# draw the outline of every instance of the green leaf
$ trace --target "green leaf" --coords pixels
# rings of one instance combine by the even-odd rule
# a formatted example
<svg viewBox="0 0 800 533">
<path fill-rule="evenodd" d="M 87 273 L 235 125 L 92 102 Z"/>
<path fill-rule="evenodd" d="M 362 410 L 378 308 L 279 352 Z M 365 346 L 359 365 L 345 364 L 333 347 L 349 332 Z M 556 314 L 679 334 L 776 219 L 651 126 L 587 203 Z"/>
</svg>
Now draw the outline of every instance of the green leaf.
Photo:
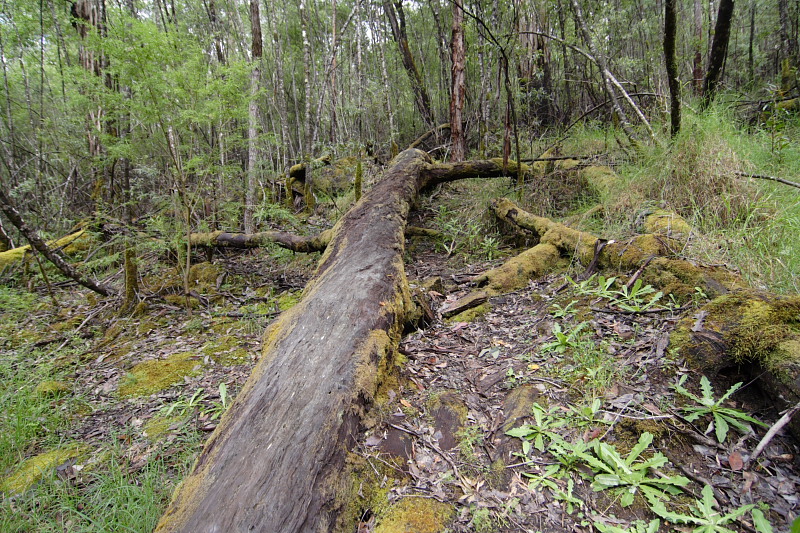
<svg viewBox="0 0 800 533">
<path fill-rule="evenodd" d="M 531 429 L 529 425 L 524 425 L 516 428 L 512 428 L 506 432 L 506 435 L 514 437 L 523 439 L 527 437 L 532 433 Z"/>
<path fill-rule="evenodd" d="M 791 526 L 790 533 L 800 533 L 800 516 L 796 517 Z"/>
<path fill-rule="evenodd" d="M 717 439 L 719 443 L 724 443 L 728 433 L 729 427 L 727 422 L 724 417 L 716 413 L 715 412 L 713 416 L 715 423 L 715 430 Z"/>
<path fill-rule="evenodd" d="M 594 477 L 593 487 L 595 491 L 603 490 L 610 487 L 615 487 L 623 484 L 619 476 L 612 474 L 599 474 Z"/>
<path fill-rule="evenodd" d="M 771 525 L 761 510 L 755 507 L 752 511 L 752 516 L 755 528 L 759 533 L 773 533 L 773 529 Z"/>
<path fill-rule="evenodd" d="M 648 432 L 644 432 L 640 437 L 638 442 L 633 448 L 624 463 L 629 466 L 633 463 L 644 450 L 649 447 L 653 440 L 653 435 Z"/>
</svg>

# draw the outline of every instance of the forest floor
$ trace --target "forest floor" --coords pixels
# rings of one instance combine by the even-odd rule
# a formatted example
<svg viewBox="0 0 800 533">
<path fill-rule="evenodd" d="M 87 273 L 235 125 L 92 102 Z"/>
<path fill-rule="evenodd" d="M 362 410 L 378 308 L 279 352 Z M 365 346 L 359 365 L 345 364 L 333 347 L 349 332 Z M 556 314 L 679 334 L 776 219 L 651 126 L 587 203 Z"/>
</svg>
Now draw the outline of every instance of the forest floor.
<svg viewBox="0 0 800 533">
<path fill-rule="evenodd" d="M 405 360 L 398 381 L 384 391 L 353 453 L 352 463 L 360 466 L 358 532 L 627 531 L 690 531 L 711 523 L 709 531 L 765 531 L 757 516 L 764 515 L 775 531 L 787 532 L 800 509 L 800 452 L 797 441 L 782 432 L 752 461 L 754 447 L 781 415 L 747 377 L 733 374 L 714 376 L 712 397 L 718 400 L 737 381 L 746 384 L 719 406 L 739 410 L 765 423 L 746 433 L 709 427 L 709 417 L 687 422 L 688 409 L 700 404 L 674 387 L 685 376 L 684 387 L 702 399 L 701 377 L 670 352 L 669 335 L 679 317 L 697 312 L 692 306 L 668 306 L 666 297 L 649 312 L 626 312 L 603 298 L 599 277 L 572 283 L 562 274 L 532 281 L 527 288 L 494 298 L 473 319 L 441 319 L 404 337 L 399 349 Z M 0 321 L 0 375 L 3 381 L 0 420 L 3 426 L 0 531 L 150 531 L 167 501 L 171 488 L 187 468 L 259 358 L 261 333 L 268 322 L 298 299 L 314 257 L 300 263 L 277 262 L 266 250 L 218 255 L 213 265 L 197 265 L 193 282 L 201 297 L 190 317 L 174 292 L 180 277 L 145 260 L 141 272 L 147 292 L 163 295 L 130 316 L 118 317 L 115 309 L 67 286 L 57 291 L 58 308 L 50 304 L 44 291 L 23 305 L 7 306 Z M 422 242 L 413 247 L 406 265 L 411 286 L 425 287 L 435 311 L 470 291 L 472 277 L 497 264 L 449 257 L 438 243 Z M 153 507 L 136 517 L 137 498 L 96 492 L 112 471 L 126 479 L 126 494 L 146 486 L 156 464 L 158 468 Z M 114 505 L 133 515 L 129 529 L 102 523 L 100 515 Z M 623 282 L 633 273 L 618 273 Z"/>
</svg>

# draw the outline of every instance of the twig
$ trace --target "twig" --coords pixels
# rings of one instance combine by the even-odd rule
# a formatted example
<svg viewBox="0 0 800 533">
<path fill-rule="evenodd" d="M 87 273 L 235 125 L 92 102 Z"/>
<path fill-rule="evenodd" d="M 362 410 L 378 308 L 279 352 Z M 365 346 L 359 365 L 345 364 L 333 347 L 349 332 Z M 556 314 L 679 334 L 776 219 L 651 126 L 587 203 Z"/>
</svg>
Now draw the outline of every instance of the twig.
<svg viewBox="0 0 800 533">
<path fill-rule="evenodd" d="M 738 171 L 734 174 L 740 177 L 745 177 L 759 179 L 774 181 L 797 188 L 800 188 L 800 183 L 795 182 L 787 180 L 782 178 L 765 175 L 755 174 L 751 174 Z"/>
<path fill-rule="evenodd" d="M 791 419 L 798 410 L 800 410 L 800 401 L 796 405 L 786 411 L 783 415 L 768 431 L 759 443 L 753 453 L 750 459 L 751 462 L 755 460 L 763 451 L 779 431 L 789 423 Z"/>
</svg>

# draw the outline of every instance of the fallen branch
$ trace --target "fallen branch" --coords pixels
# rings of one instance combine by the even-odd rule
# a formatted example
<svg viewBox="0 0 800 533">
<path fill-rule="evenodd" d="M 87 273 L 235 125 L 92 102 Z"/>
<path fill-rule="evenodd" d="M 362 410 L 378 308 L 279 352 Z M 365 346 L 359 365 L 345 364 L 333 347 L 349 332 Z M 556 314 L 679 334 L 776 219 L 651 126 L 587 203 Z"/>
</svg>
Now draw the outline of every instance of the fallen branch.
<svg viewBox="0 0 800 533">
<path fill-rule="evenodd" d="M 800 402 L 799 402 L 786 411 L 780 419 L 772 426 L 761 440 L 755 449 L 750 459 L 751 463 L 757 459 L 766 447 L 777 434 L 779 432 L 787 425 L 788 425 L 792 418 L 800 409 Z"/>
<path fill-rule="evenodd" d="M 737 171 L 735 174 L 740 177 L 744 177 L 758 179 L 774 181 L 797 188 L 800 188 L 800 183 L 795 182 L 791 181 L 781 178 L 767 175 L 755 174 L 746 173 Z"/>
<path fill-rule="evenodd" d="M 249 248 L 259 247 L 274 243 L 284 248 L 297 252 L 315 252 L 324 251 L 333 236 L 331 230 L 326 230 L 315 236 L 299 236 L 288 232 L 278 231 L 261 232 L 252 234 L 230 233 L 220 231 L 209 233 L 197 233 L 191 234 L 190 243 L 192 247 L 216 247 Z"/>
</svg>

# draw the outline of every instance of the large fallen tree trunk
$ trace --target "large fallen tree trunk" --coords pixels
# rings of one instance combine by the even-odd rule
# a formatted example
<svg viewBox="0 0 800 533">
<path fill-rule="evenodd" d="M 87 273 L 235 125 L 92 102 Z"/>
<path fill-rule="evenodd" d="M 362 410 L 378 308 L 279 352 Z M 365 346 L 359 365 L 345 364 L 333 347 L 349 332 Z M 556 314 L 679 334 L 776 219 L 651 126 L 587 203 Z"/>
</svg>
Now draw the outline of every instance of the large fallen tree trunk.
<svg viewBox="0 0 800 533">
<path fill-rule="evenodd" d="M 336 516 L 353 492 L 344 460 L 357 434 L 363 416 L 382 380 L 391 367 L 410 300 L 403 264 L 404 232 L 409 207 L 416 194 L 433 180 L 427 170 L 428 156 L 419 150 L 406 150 L 396 158 L 382 180 L 333 227 L 332 237 L 300 303 L 282 315 L 265 333 L 263 354 L 249 380 L 206 445 L 192 473 L 184 481 L 155 531 L 163 532 L 248 531 L 276 531 L 297 532 L 328 531 L 336 527 Z"/>
</svg>

